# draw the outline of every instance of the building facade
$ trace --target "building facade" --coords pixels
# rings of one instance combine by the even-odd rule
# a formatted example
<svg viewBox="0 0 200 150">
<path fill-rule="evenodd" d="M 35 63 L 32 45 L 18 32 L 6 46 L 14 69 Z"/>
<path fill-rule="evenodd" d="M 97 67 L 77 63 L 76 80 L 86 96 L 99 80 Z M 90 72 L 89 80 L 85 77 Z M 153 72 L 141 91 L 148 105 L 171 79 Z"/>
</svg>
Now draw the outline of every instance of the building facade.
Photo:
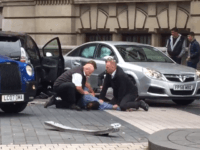
<svg viewBox="0 0 200 150">
<path fill-rule="evenodd" d="M 186 37 L 189 32 L 191 31 L 195 32 L 197 41 L 200 41 L 200 0 L 2 0 L 2 14 L 3 18 L 2 23 L 2 31 L 10 31 L 25 32 L 31 35 L 39 45 L 44 45 L 49 40 L 54 37 L 59 37 L 62 45 L 70 46 L 75 45 L 79 45 L 87 41 L 102 40 L 125 41 L 133 41 L 150 44 L 154 46 L 161 47 L 165 46 L 167 37 L 169 37 L 171 28 L 176 27 L 180 30 L 180 33 Z"/>
</svg>

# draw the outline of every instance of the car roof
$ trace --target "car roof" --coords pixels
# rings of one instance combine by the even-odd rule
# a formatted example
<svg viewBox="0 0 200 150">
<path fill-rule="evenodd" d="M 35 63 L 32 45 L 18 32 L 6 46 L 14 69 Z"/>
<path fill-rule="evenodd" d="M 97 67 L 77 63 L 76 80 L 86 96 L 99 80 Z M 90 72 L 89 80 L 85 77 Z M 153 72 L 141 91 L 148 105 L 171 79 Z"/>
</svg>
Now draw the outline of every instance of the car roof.
<svg viewBox="0 0 200 150">
<path fill-rule="evenodd" d="M 94 43 L 105 44 L 114 45 L 112 46 L 117 45 L 131 45 L 146 46 L 151 46 L 151 45 L 134 42 L 130 42 L 120 41 L 93 41 L 91 42 L 83 43 L 86 44 L 92 43 L 90 44 Z"/>
<path fill-rule="evenodd" d="M 18 32 L 6 31 L 0 31 L 0 36 L 13 37 L 23 37 L 27 36 L 27 34 L 22 32 Z"/>
</svg>

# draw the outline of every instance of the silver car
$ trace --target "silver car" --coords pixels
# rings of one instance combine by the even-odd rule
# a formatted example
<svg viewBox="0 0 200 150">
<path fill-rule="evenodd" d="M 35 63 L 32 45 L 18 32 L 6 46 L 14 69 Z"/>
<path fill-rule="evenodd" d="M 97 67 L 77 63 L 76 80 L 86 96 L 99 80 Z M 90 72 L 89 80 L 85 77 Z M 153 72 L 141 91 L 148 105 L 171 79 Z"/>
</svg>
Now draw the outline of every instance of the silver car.
<svg viewBox="0 0 200 150">
<path fill-rule="evenodd" d="M 169 99 L 173 100 L 176 104 L 186 105 L 192 103 L 195 99 L 199 99 L 200 93 L 200 73 L 196 70 L 192 68 L 177 64 L 171 59 L 163 53 L 154 47 L 149 45 L 130 42 L 98 41 L 86 43 L 74 49 L 70 52 L 64 56 L 65 64 L 65 70 L 68 70 L 77 66 L 83 65 L 91 59 L 95 60 L 97 64 L 97 68 L 91 76 L 90 78 L 90 82 L 93 88 L 98 88 L 98 75 L 104 71 L 105 71 L 105 60 L 107 56 L 112 56 L 117 60 L 117 65 L 121 67 L 124 71 L 130 78 L 133 83 L 138 87 L 138 94 L 141 99 Z"/>
</svg>

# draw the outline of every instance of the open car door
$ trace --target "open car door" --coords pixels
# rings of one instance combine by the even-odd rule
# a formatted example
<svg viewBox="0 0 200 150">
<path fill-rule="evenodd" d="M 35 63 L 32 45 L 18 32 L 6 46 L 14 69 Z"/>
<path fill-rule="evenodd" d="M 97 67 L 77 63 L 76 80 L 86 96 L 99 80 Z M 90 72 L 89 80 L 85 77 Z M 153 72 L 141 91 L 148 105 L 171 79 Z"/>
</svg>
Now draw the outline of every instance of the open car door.
<svg viewBox="0 0 200 150">
<path fill-rule="evenodd" d="M 62 53 L 61 45 L 58 37 L 57 37 L 47 42 L 47 43 L 42 49 L 43 53 L 42 64 L 44 71 L 45 69 L 45 74 L 43 78 L 43 81 L 48 83 L 49 85 L 53 85 L 54 82 L 57 78 L 59 76 L 64 72 L 64 59 Z"/>
</svg>

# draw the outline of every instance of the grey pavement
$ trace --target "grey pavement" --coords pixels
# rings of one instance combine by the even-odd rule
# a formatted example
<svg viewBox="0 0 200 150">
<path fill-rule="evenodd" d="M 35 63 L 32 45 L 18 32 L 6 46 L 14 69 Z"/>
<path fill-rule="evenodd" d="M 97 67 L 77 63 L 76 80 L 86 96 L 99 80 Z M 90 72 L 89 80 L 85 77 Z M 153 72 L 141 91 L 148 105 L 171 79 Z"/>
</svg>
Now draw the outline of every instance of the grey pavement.
<svg viewBox="0 0 200 150">
<path fill-rule="evenodd" d="M 45 100 L 36 100 L 28 105 L 26 109 L 22 113 L 16 114 L 6 114 L 0 111 L 0 145 L 21 144 L 73 144 L 96 143 L 134 143 L 147 142 L 149 134 L 130 124 L 104 111 L 76 111 L 65 109 L 56 109 L 55 106 L 48 107 L 47 109 L 43 108 L 43 104 Z M 45 128 L 44 121 L 52 121 L 56 122 L 72 127 L 90 129 L 100 129 L 103 127 L 108 126 L 112 123 L 118 123 L 122 124 L 122 130 L 118 133 L 114 133 L 109 136 L 93 136 L 91 135 L 65 132 L 61 132 L 50 130 Z"/>
</svg>

